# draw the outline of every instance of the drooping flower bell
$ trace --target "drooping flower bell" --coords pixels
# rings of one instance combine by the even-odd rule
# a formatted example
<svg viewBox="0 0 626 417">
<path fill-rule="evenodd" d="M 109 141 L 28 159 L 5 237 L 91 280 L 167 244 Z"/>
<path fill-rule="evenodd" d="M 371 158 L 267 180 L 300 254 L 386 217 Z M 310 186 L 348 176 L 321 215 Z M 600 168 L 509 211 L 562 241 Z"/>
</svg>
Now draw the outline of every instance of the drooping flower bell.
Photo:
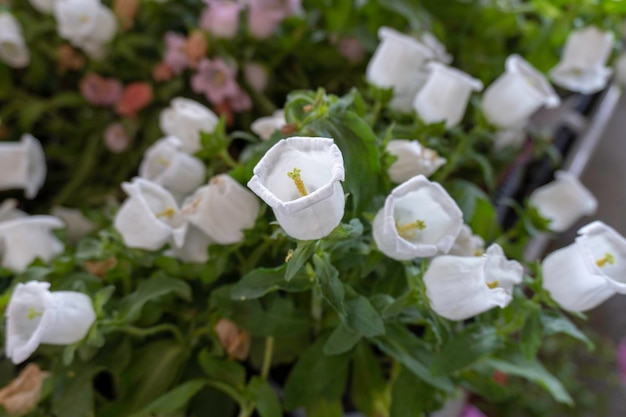
<svg viewBox="0 0 626 417">
<path fill-rule="evenodd" d="M 202 231 L 191 223 L 188 227 L 182 246 L 178 247 L 176 245 L 172 245 L 166 252 L 166 254 L 187 263 L 204 263 L 208 261 L 209 257 L 209 253 L 208 249 L 210 245 L 216 243 Z"/>
<path fill-rule="evenodd" d="M 575 311 L 584 311 L 592 309 L 617 293 L 626 294 L 626 239 L 613 229 L 602 222 L 595 221 L 578 230 L 578 236 L 574 243 L 553 252 L 544 259 L 542 266 L 544 287 L 558 304 L 566 310 Z"/>
<path fill-rule="evenodd" d="M 218 122 L 218 117 L 208 108 L 195 101 L 180 97 L 172 100 L 169 107 L 161 112 L 160 117 L 160 127 L 164 134 L 176 137 L 182 141 L 182 149 L 189 154 L 194 153 L 201 149 L 200 132 L 210 133 L 214 131 Z"/>
<path fill-rule="evenodd" d="M 251 131 L 259 136 L 260 139 L 264 140 L 268 140 L 276 130 L 280 130 L 286 123 L 284 111 L 283 109 L 279 109 L 270 116 L 261 117 L 253 122 L 250 127 Z"/>
<path fill-rule="evenodd" d="M 562 232 L 568 229 L 583 216 L 595 213 L 598 203 L 593 195 L 579 180 L 576 176 L 564 171 L 559 171 L 555 173 L 555 180 L 533 191 L 529 198 L 529 202 L 532 206 L 536 207 L 542 217 L 550 220 L 549 229 L 555 232 Z"/>
<path fill-rule="evenodd" d="M 24 39 L 22 28 L 20 24 L 11 13 L 5 12 L 0 12 L 0 60 L 9 66 L 15 68 L 24 68 L 30 63 L 30 53 L 27 45 Z"/>
<path fill-rule="evenodd" d="M 594 26 L 589 26 L 583 29 L 572 31 L 569 35 L 558 64 L 550 70 L 550 76 L 556 85 L 568 90 L 585 94 L 591 94 L 599 91 L 605 87 L 612 72 L 611 68 L 605 67 L 613 46 L 613 32 L 605 32 Z"/>
<path fill-rule="evenodd" d="M 475 316 L 497 306 L 503 308 L 509 304 L 512 299 L 513 286 L 522 282 L 523 268 L 518 262 L 506 259 L 500 246 L 494 244 L 489 247 L 484 255 L 480 257 L 472 257 L 444 255 L 434 258 L 431 262 L 423 278 L 431 308 L 439 315 L 451 320 L 464 320 Z"/>
<path fill-rule="evenodd" d="M 0 142 L 0 190 L 7 190 L 17 188 L 22 188 L 26 198 L 30 199 L 34 198 L 45 181 L 47 170 L 44 152 L 39 141 L 30 134 L 26 134 L 21 137 L 20 142 Z"/>
<path fill-rule="evenodd" d="M 416 258 L 431 257 L 441 253 L 448 253 L 460 232 L 463 223 L 462 212 L 454 201 L 440 184 L 428 181 L 425 176 L 419 175 L 396 187 L 386 199 L 384 207 L 377 213 L 373 225 L 373 236 L 380 251 L 391 258 L 398 260 L 408 260 Z"/>
<path fill-rule="evenodd" d="M 50 284 L 46 282 L 31 281 L 24 284 L 18 283 L 13 292 L 6 311 L 7 321 L 5 354 L 16 364 L 23 362 L 35 351 L 40 344 L 66 345 L 78 342 L 85 337 L 96 317 L 91 299 L 86 295 L 78 292 L 70 291 L 49 291 Z"/>
<path fill-rule="evenodd" d="M 254 175 L 247 186 L 271 207 L 279 223 L 288 235 L 301 240 L 313 240 L 323 238 L 339 225 L 344 214 L 345 198 L 340 181 L 344 180 L 343 155 L 332 139 L 315 137 L 292 137 L 278 142 L 268 151 L 254 168 Z"/>
<path fill-rule="evenodd" d="M 448 254 L 456 256 L 479 256 L 483 254 L 485 245 L 484 240 L 479 236 L 474 234 L 469 226 L 463 225 L 460 232 Z"/>
<path fill-rule="evenodd" d="M 440 167 L 445 164 L 446 159 L 439 156 L 437 152 L 421 145 L 417 140 L 412 141 L 399 139 L 389 141 L 386 147 L 386 151 L 397 158 L 389 168 L 388 173 L 391 179 L 395 183 L 401 183 L 417 175 L 423 175 L 427 177 L 434 173 Z"/>
<path fill-rule="evenodd" d="M 421 119 L 427 123 L 434 123 L 444 121 L 448 129 L 458 125 L 463 117 L 472 92 L 482 91 L 483 86 L 482 82 L 457 69 L 432 61 L 428 66 L 430 73 L 425 83 L 414 98 L 413 107 Z"/>
<path fill-rule="evenodd" d="M 487 88 L 482 97 L 482 109 L 487 120 L 500 129 L 511 129 L 523 126 L 532 114 L 544 106 L 550 108 L 560 105 L 560 99 L 544 76 L 518 55 L 514 54 L 508 57 L 505 64 L 506 71 Z"/>
</svg>

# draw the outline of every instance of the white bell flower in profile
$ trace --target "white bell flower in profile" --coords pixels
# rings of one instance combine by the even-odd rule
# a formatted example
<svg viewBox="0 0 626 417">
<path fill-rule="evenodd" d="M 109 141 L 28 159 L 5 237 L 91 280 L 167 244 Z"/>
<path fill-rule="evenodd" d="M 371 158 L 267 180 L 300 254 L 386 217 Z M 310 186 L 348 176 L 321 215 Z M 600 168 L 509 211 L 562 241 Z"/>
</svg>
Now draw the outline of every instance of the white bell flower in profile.
<svg viewBox="0 0 626 417">
<path fill-rule="evenodd" d="M 0 60 L 9 66 L 15 68 L 24 68 L 30 63 L 30 53 L 24 38 L 21 25 L 11 13 L 0 11 Z"/>
<path fill-rule="evenodd" d="M 279 109 L 270 116 L 262 117 L 256 120 L 251 124 L 250 128 L 252 132 L 259 136 L 260 139 L 264 140 L 268 140 L 276 130 L 280 130 L 284 126 L 286 125 L 285 115 L 283 109 Z"/>
<path fill-rule="evenodd" d="M 0 142 L 0 190 L 6 190 L 18 188 L 24 189 L 24 193 L 26 198 L 30 199 L 34 198 L 45 181 L 47 170 L 44 152 L 39 141 L 30 134 L 26 134 L 21 137 L 20 142 Z"/>
<path fill-rule="evenodd" d="M 515 54 L 508 57 L 505 64 L 506 71 L 487 88 L 482 97 L 482 110 L 488 121 L 498 128 L 506 130 L 523 126 L 534 112 L 543 107 L 552 108 L 557 107 L 560 103 L 560 99 L 544 76 L 521 57 Z"/>
<path fill-rule="evenodd" d="M 64 251 L 64 244 L 53 235 L 52 230 L 61 228 L 65 226 L 61 220 L 53 216 L 37 215 L 35 216 L 23 216 L 0 222 L 0 254 L 3 266 L 15 272 L 23 272 L 35 259 L 39 258 L 45 262 L 48 262 Z"/>
<path fill-rule="evenodd" d="M 572 31 L 568 37 L 559 62 L 555 67 L 551 69 L 549 75 L 556 85 L 568 90 L 585 94 L 591 94 L 602 90 L 606 85 L 612 72 L 611 68 L 605 67 L 613 46 L 613 35 L 610 31 L 605 32 L 594 26 L 589 26 L 583 29 Z"/>
<path fill-rule="evenodd" d="M 472 257 L 444 255 L 434 258 L 431 262 L 423 278 L 431 308 L 439 315 L 451 320 L 463 320 L 468 319 L 495 307 L 505 308 L 512 300 L 513 286 L 522 282 L 523 268 L 518 262 L 506 259 L 500 245 L 494 244 L 489 247 L 484 255 L 480 257 Z"/>
<path fill-rule="evenodd" d="M 412 102 L 416 94 L 427 78 L 426 63 L 435 58 L 435 54 L 431 48 L 414 38 L 387 27 L 381 27 L 378 32 L 380 43 L 369 63 L 366 72 L 366 78 L 368 82 L 381 88 L 393 88 L 394 92 L 390 107 L 399 111 L 410 112 Z"/>
<path fill-rule="evenodd" d="M 398 139 L 389 141 L 386 147 L 386 151 L 397 158 L 389 168 L 388 173 L 391 179 L 395 183 L 401 183 L 417 175 L 423 175 L 427 177 L 431 175 L 440 167 L 445 164 L 446 159 L 439 156 L 437 152 L 421 145 L 418 141 L 404 140 Z"/>
<path fill-rule="evenodd" d="M 128 196 L 117 213 L 114 220 L 114 227 L 121 235 L 126 245 L 131 248 L 139 248 L 149 250 L 156 250 L 160 248 L 166 243 L 170 242 L 179 247 L 183 245 L 188 225 L 181 213 L 175 198 L 165 188 L 151 181 L 141 178 L 135 178 L 130 182 L 122 182 L 122 187 Z"/>
<path fill-rule="evenodd" d="M 566 310 L 580 312 L 589 310 L 599 305 L 616 293 L 626 294 L 626 239 L 613 229 L 602 222 L 595 221 L 578 230 L 578 236 L 573 244 L 553 252 L 546 257 L 542 263 L 543 285 L 557 303 Z"/>
<path fill-rule="evenodd" d="M 448 254 L 448 255 L 459 256 L 483 256 L 485 244 L 483 238 L 474 234 L 469 226 L 463 225 L 460 232 Z"/>
<path fill-rule="evenodd" d="M 182 197 L 187 195 L 196 189 L 204 182 L 206 169 L 202 161 L 184 152 L 182 148 L 182 142 L 177 138 L 172 136 L 168 136 L 157 141 L 145 151 L 144 156 L 139 167 L 139 176 L 152 181 L 162 186 L 170 191 L 176 197 Z"/>
<path fill-rule="evenodd" d="M 66 345 L 78 342 L 84 338 L 95 320 L 96 316 L 91 299 L 87 295 L 72 291 L 49 291 L 50 284 L 46 282 L 31 281 L 24 284 L 18 283 L 13 292 L 6 311 L 7 321 L 5 354 L 16 364 L 23 362 L 35 351 L 40 344 Z"/>
<path fill-rule="evenodd" d="M 209 259 L 209 253 L 208 249 L 211 244 L 215 244 L 215 242 L 201 230 L 193 225 L 189 225 L 183 244 L 179 247 L 173 245 L 166 251 L 166 255 L 171 256 L 184 262 L 191 263 L 206 263 Z"/>
<path fill-rule="evenodd" d="M 344 179 L 344 166 L 342 153 L 332 139 L 315 137 L 292 137 L 278 142 L 268 151 L 254 168 L 254 175 L 248 183 L 248 187 L 272 208 L 278 222 L 288 235 L 299 240 L 313 240 L 323 238 L 339 225 L 344 215 L 345 199 L 341 183 Z"/>
<path fill-rule="evenodd" d="M 243 230 L 253 227 L 259 214 L 260 206 L 259 202 L 255 195 L 241 185 L 230 176 L 223 174 L 212 178 L 206 186 L 200 188 L 190 197 L 185 201 L 182 211 L 186 219 L 209 237 L 216 243 L 224 245 L 241 242 L 244 238 Z"/>
<path fill-rule="evenodd" d="M 454 201 L 440 184 L 428 181 L 425 176 L 419 175 L 394 188 L 386 200 L 384 206 L 377 214 L 373 223 L 373 237 L 380 251 L 392 259 L 401 260 L 435 256 L 440 253 L 448 253 L 459 233 L 463 224 L 462 212 Z"/>
<path fill-rule="evenodd" d="M 195 101 L 185 98 L 179 97 L 173 99 L 170 103 L 170 107 L 163 110 L 160 115 L 160 125 L 161 129 L 165 135 L 177 137 L 182 143 L 182 149 L 186 152 L 190 154 L 194 153 L 201 149 L 201 143 L 200 132 L 211 133 L 216 129 L 219 119 L 210 109 Z"/>
<path fill-rule="evenodd" d="M 428 66 L 430 73 L 425 83 L 414 98 L 413 107 L 421 119 L 428 124 L 444 121 L 448 129 L 458 125 L 463 117 L 472 92 L 482 91 L 483 86 L 482 82 L 459 70 L 437 62 L 430 62 Z"/>
<path fill-rule="evenodd" d="M 559 171 L 555 173 L 555 180 L 533 191 L 529 198 L 530 205 L 536 207 L 540 215 L 550 221 L 549 228 L 555 232 L 563 232 L 567 230 L 577 221 L 584 216 L 594 214 L 597 209 L 598 204 L 596 199 L 593 195 L 580 181 L 576 176 L 564 171 Z"/>
</svg>

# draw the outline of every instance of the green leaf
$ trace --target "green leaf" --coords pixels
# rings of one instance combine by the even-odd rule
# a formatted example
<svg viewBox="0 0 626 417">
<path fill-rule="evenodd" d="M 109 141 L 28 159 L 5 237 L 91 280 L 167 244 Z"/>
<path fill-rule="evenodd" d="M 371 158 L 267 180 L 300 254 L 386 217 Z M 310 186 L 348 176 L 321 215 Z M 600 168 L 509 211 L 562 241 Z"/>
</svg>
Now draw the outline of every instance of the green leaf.
<svg viewBox="0 0 626 417">
<path fill-rule="evenodd" d="M 288 282 L 285 281 L 285 276 L 286 264 L 275 268 L 259 268 L 251 271 L 232 287 L 231 296 L 232 300 L 248 300 L 260 298 L 269 293 L 279 290 L 283 290 L 293 292 L 297 292 L 307 290 L 312 286 L 312 283 L 305 274 L 298 274 Z"/>
<path fill-rule="evenodd" d="M 344 353 L 353 348 L 359 341 L 362 337 L 359 333 L 352 330 L 342 323 L 334 329 L 324 346 L 324 353 L 327 355 L 334 355 Z"/>
<path fill-rule="evenodd" d="M 139 412 L 132 414 L 132 417 L 148 417 L 156 414 L 169 413 L 183 409 L 188 403 L 194 395 L 195 395 L 206 385 L 206 381 L 202 380 L 191 380 L 177 387 L 155 400 Z"/>
<path fill-rule="evenodd" d="M 105 368 L 101 367 L 95 367 L 91 365 L 80 364 L 67 369 L 60 375 L 56 381 L 55 388 L 52 399 L 52 411 L 56 417 L 90 417 L 94 415 L 94 406 L 93 379 L 96 374 Z"/>
<path fill-rule="evenodd" d="M 342 240 L 355 239 L 363 235 L 363 225 L 358 218 L 352 218 L 348 224 L 342 223 L 333 230 L 325 239 L 329 241 L 338 241 Z"/>
<path fill-rule="evenodd" d="M 524 322 L 524 326 L 520 333 L 520 349 L 525 359 L 530 360 L 534 358 L 541 344 L 542 338 L 542 326 L 540 316 L 540 308 L 536 305 L 529 305 Z"/>
<path fill-rule="evenodd" d="M 301 334 L 308 333 L 310 325 L 308 315 L 302 310 L 296 310 L 292 299 L 277 297 L 263 304 L 256 300 L 232 302 L 233 312 L 231 319 L 254 335 L 262 337 L 272 336 L 279 337 L 296 336 Z"/>
<path fill-rule="evenodd" d="M 382 319 L 379 314 L 367 298 L 360 296 L 350 300 L 345 303 L 345 307 L 347 315 L 347 325 L 353 330 L 366 337 L 374 337 L 382 335 L 385 333 L 385 327 Z"/>
<path fill-rule="evenodd" d="M 360 343 L 353 354 L 351 385 L 351 399 L 359 410 L 370 417 L 386 415 L 389 406 L 386 393 L 387 382 L 383 374 L 379 363 L 379 359 L 372 351 L 366 343 Z"/>
<path fill-rule="evenodd" d="M 99 259 L 103 256 L 104 252 L 104 248 L 102 243 L 99 239 L 88 237 L 81 240 L 78 244 L 76 249 L 75 256 L 77 260 L 84 260 Z"/>
<path fill-rule="evenodd" d="M 447 188 L 450 194 L 454 199 L 463 213 L 463 218 L 467 220 L 472 218 L 476 209 L 477 200 L 484 200 L 488 201 L 489 199 L 483 190 L 471 182 L 464 180 L 453 180 Z"/>
<path fill-rule="evenodd" d="M 179 279 L 172 278 L 159 273 L 140 283 L 136 291 L 123 299 L 120 306 L 120 319 L 131 322 L 138 318 L 144 305 L 149 302 L 165 295 L 174 294 L 187 301 L 191 300 L 191 289 L 187 283 Z"/>
<path fill-rule="evenodd" d="M 595 348 L 593 341 L 588 338 L 574 323 L 565 316 L 559 312 L 553 311 L 542 311 L 540 319 L 543 326 L 545 334 L 548 335 L 562 333 L 570 336 L 585 343 L 590 351 Z"/>
<path fill-rule="evenodd" d="M 245 388 L 246 373 L 245 369 L 240 363 L 230 360 L 226 360 L 218 358 L 210 354 L 208 350 L 204 348 L 198 356 L 198 362 L 203 370 L 211 380 L 222 382 L 233 387 L 240 392 Z"/>
<path fill-rule="evenodd" d="M 470 325 L 457 334 L 451 336 L 440 351 L 435 357 L 430 368 L 431 372 L 435 375 L 446 375 L 464 368 L 470 365 L 497 349 L 499 344 L 497 334 L 495 329 L 491 327 L 482 327 L 478 325 Z"/>
<path fill-rule="evenodd" d="M 319 255 L 315 254 L 313 257 L 313 263 L 317 279 L 323 296 L 334 309 L 341 315 L 345 315 L 344 303 L 345 292 L 342 281 L 338 278 L 339 273 L 335 267 L 330 262 L 328 254 Z"/>
<path fill-rule="evenodd" d="M 108 302 L 115 291 L 115 286 L 111 285 L 100 289 L 96 294 L 94 298 L 94 309 L 99 316 L 102 313 L 104 305 Z"/>
<path fill-rule="evenodd" d="M 436 396 L 436 391 L 433 387 L 414 375 L 414 374 L 405 368 L 403 368 L 398 377 L 392 384 L 390 417 L 413 417 L 424 416 L 425 410 L 432 410 L 436 403 L 433 401 Z"/>
<path fill-rule="evenodd" d="M 330 402 L 326 400 L 322 399 L 314 404 L 306 408 L 306 417 L 344 417 L 344 412 L 342 404 L 340 401 L 334 401 Z"/>
<path fill-rule="evenodd" d="M 289 259 L 285 273 L 285 280 L 290 281 L 300 270 L 308 261 L 315 251 L 317 241 L 298 241 L 298 245 L 291 258 Z"/>
<path fill-rule="evenodd" d="M 261 417 L 279 417 L 283 416 L 281 403 L 275 390 L 269 385 L 267 381 L 255 376 L 251 380 L 248 386 L 247 391 L 249 398 L 256 403 L 256 408 Z"/>
</svg>

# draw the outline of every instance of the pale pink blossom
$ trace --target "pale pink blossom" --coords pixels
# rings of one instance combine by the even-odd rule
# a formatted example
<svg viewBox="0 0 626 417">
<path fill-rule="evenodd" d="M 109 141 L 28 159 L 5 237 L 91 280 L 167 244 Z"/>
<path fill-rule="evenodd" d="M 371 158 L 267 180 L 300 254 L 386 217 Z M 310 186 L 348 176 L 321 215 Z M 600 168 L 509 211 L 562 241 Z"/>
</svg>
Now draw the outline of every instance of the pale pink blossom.
<svg viewBox="0 0 626 417">
<path fill-rule="evenodd" d="M 119 80 L 111 78 L 105 78 L 99 75 L 91 73 L 86 76 L 80 81 L 79 88 L 82 96 L 91 104 L 102 106 L 110 106 L 116 103 L 122 95 L 123 89 L 122 83 Z"/>
<path fill-rule="evenodd" d="M 246 111 L 252 109 L 252 102 L 250 97 L 247 92 L 240 88 L 238 88 L 237 92 L 229 98 L 229 102 L 231 107 L 234 112 L 238 113 Z"/>
<path fill-rule="evenodd" d="M 153 93 L 152 88 L 149 84 L 142 82 L 135 82 L 126 86 L 120 99 L 116 104 L 115 110 L 120 115 L 128 117 L 135 117 L 137 112 L 146 107 L 153 99 Z"/>
<path fill-rule="evenodd" d="M 107 149 L 114 153 L 119 153 L 123 152 L 128 149 L 130 143 L 130 139 L 125 129 L 121 123 L 111 123 L 106 129 L 104 135 L 104 139 L 105 145 Z"/>
<path fill-rule="evenodd" d="M 225 1 L 205 0 L 207 6 L 203 12 L 200 21 L 200 27 L 216 37 L 230 39 L 236 36 L 239 26 L 239 16 L 242 9 L 243 5 L 233 1 Z"/>
<path fill-rule="evenodd" d="M 249 4 L 248 23 L 248 27 L 250 34 L 254 37 L 262 39 L 267 38 L 272 35 L 282 21 L 288 16 L 301 13 L 301 4 L 300 0 L 250 0 Z"/>
<path fill-rule="evenodd" d="M 214 104 L 219 104 L 228 99 L 237 95 L 240 89 L 235 79 L 236 70 L 228 65 L 221 58 L 217 58 L 212 60 L 208 59 L 201 60 L 198 66 L 198 72 L 191 78 L 191 86 L 193 91 L 199 94 L 201 93 L 205 95 L 208 101 Z"/>
<path fill-rule="evenodd" d="M 365 57 L 366 52 L 364 47 L 362 43 L 356 38 L 352 37 L 345 37 L 340 40 L 337 47 L 340 54 L 346 58 L 351 64 L 356 64 L 362 61 Z"/>
<path fill-rule="evenodd" d="M 187 68 L 189 67 L 189 61 L 186 52 L 186 48 L 187 40 L 185 36 L 172 32 L 166 32 L 165 37 L 166 49 L 163 60 L 170 68 L 174 74 L 179 74 Z"/>
<path fill-rule="evenodd" d="M 460 417 L 486 417 L 484 413 L 477 408 L 468 402 L 464 407 L 459 416 Z"/>
<path fill-rule="evenodd" d="M 244 67 L 244 75 L 245 79 L 252 89 L 256 91 L 261 92 L 265 90 L 268 84 L 268 71 L 262 64 L 254 62 L 247 62 Z"/>
</svg>

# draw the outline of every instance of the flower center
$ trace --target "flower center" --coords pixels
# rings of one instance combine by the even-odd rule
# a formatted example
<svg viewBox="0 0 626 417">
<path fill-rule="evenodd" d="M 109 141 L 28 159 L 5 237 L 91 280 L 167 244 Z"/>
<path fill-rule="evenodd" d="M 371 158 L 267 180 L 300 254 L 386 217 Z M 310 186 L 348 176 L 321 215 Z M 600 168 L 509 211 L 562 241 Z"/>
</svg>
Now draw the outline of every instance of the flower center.
<svg viewBox="0 0 626 417">
<path fill-rule="evenodd" d="M 596 262 L 597 266 L 601 268 L 607 265 L 608 264 L 612 265 L 615 263 L 615 259 L 613 255 L 612 254 L 607 252 L 603 258 L 596 260 Z"/>
<path fill-rule="evenodd" d="M 156 214 L 156 216 L 157 218 L 166 217 L 171 219 L 174 215 L 176 211 L 174 208 L 167 208 L 167 209 L 161 212 Z"/>
<path fill-rule="evenodd" d="M 169 161 L 163 157 L 162 156 L 158 156 L 155 160 L 157 163 L 166 167 L 168 167 L 171 165 Z"/>
<path fill-rule="evenodd" d="M 5 52 L 9 55 L 16 55 L 18 51 L 18 50 L 17 46 L 13 43 L 9 42 L 2 42 L 0 45 Z"/>
<path fill-rule="evenodd" d="M 413 222 L 408 223 L 403 225 L 399 225 L 397 221 L 395 225 L 399 235 L 406 239 L 410 238 L 414 236 L 418 230 L 420 231 L 426 229 L 426 223 L 422 220 L 418 219 Z"/>
<path fill-rule="evenodd" d="M 30 307 L 28 308 L 27 319 L 32 320 L 42 315 L 43 313 L 36 311 L 34 307 Z"/>
<path fill-rule="evenodd" d="M 301 170 L 297 168 L 294 168 L 293 171 L 287 173 L 288 177 L 293 181 L 301 197 L 302 196 L 307 196 L 308 194 L 304 183 L 302 179 L 301 178 Z"/>
<path fill-rule="evenodd" d="M 227 77 L 225 73 L 220 70 L 214 69 L 209 71 L 208 75 L 212 83 L 216 86 L 222 86 L 226 84 Z"/>
<path fill-rule="evenodd" d="M 79 15 L 79 20 L 81 24 L 85 24 L 89 22 L 90 20 L 89 16 L 84 14 L 80 16 Z"/>
<path fill-rule="evenodd" d="M 494 281 L 487 283 L 488 288 L 492 289 L 496 288 L 499 284 L 499 282 L 497 281 Z"/>
</svg>

